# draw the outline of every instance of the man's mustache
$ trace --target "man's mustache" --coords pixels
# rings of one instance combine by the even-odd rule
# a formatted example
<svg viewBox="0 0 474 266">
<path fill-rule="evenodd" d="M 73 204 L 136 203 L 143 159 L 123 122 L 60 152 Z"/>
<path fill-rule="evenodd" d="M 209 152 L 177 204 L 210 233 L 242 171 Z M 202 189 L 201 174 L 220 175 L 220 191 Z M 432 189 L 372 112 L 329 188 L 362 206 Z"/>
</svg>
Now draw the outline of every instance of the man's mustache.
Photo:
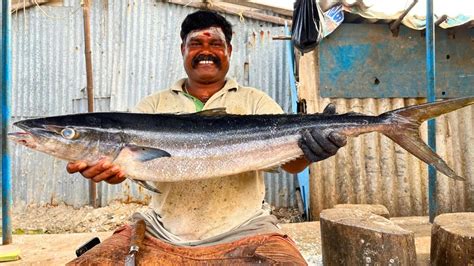
<svg viewBox="0 0 474 266">
<path fill-rule="evenodd" d="M 212 55 L 208 55 L 200 54 L 193 58 L 191 63 L 193 68 L 196 68 L 200 61 L 212 61 L 219 69 L 221 66 L 221 60 L 217 57 Z"/>
</svg>

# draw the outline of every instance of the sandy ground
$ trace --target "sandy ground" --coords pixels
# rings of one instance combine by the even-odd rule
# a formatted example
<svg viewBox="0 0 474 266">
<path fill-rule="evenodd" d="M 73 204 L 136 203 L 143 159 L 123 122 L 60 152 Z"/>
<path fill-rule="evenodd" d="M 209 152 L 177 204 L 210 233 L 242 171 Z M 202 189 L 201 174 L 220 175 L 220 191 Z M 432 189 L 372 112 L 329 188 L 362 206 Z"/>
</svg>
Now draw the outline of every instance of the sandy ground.
<svg viewBox="0 0 474 266">
<path fill-rule="evenodd" d="M 47 234 L 25 235 L 13 235 L 13 245 L 20 249 L 20 260 L 2 263 L 2 265 L 63 265 L 70 261 L 76 257 L 75 252 L 76 249 L 94 237 L 98 237 L 102 241 L 112 234 L 112 232 L 98 232 L 94 233 L 83 233 L 61 234 Z"/>
<path fill-rule="evenodd" d="M 13 216 L 12 225 L 14 233 L 19 234 L 38 234 L 45 233 L 49 234 L 68 233 L 101 232 L 112 231 L 121 225 L 128 222 L 133 213 L 138 210 L 147 208 L 146 206 L 132 203 L 128 204 L 115 202 L 105 207 L 95 209 L 88 206 L 76 209 L 70 206 L 63 205 L 53 206 L 31 206 L 13 209 Z M 280 223 L 301 222 L 302 220 L 301 216 L 297 209 L 281 208 L 283 209 L 273 209 L 272 213 L 279 218 Z"/>
<path fill-rule="evenodd" d="M 13 234 L 13 244 L 20 248 L 21 260 L 14 262 L 4 263 L 10 265 L 62 265 L 75 257 L 75 250 L 81 245 L 96 236 L 103 240 L 112 234 L 113 230 L 122 224 L 127 222 L 132 213 L 145 206 L 137 204 L 129 204 L 115 203 L 106 207 L 95 209 L 88 207 L 77 209 L 64 205 L 56 206 L 32 206 L 20 209 L 14 209 L 13 216 L 13 229 L 17 234 Z M 282 223 L 281 227 L 295 241 L 301 252 L 310 265 L 322 265 L 319 222 L 302 222 L 298 210 L 286 209 L 273 210 Z M 404 228 L 415 232 L 415 239 L 417 251 L 418 265 L 429 265 L 430 237 L 431 226 L 427 217 L 404 217 L 390 219 Z M 284 223 L 286 222 L 300 222 L 298 223 Z"/>
<path fill-rule="evenodd" d="M 38 234 L 43 233 L 51 234 L 68 233 L 101 232 L 112 231 L 121 225 L 128 222 L 133 213 L 140 209 L 147 208 L 143 205 L 137 204 L 113 203 L 107 206 L 95 209 L 89 206 L 83 207 L 79 209 L 64 205 L 52 206 L 30 206 L 23 208 L 13 208 L 13 216 L 12 225 L 14 233 Z"/>
<path fill-rule="evenodd" d="M 93 233 L 46 234 L 32 235 L 13 235 L 13 244 L 20 248 L 21 256 L 21 260 L 13 262 L 3 263 L 3 265 L 62 265 L 75 258 L 75 252 L 76 248 L 96 236 L 102 240 L 112 234 L 112 232 L 97 232 Z M 296 223 L 282 224 L 281 227 L 288 235 L 294 239 L 300 251 L 310 265 L 322 265 L 320 234 L 320 227 L 319 222 L 306 222 L 302 223 Z M 399 225 L 415 232 L 415 237 L 418 265 L 429 265 L 430 237 L 430 225 L 427 217 L 405 217 L 403 218 L 392 218 L 393 221 Z"/>
</svg>

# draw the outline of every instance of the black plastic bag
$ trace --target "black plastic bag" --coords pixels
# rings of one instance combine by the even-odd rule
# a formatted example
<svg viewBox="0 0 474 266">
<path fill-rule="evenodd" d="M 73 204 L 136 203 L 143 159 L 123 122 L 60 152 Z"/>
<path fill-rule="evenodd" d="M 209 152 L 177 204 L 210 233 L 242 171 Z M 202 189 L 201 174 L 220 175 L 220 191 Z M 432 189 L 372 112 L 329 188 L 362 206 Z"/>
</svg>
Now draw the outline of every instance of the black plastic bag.
<svg viewBox="0 0 474 266">
<path fill-rule="evenodd" d="M 295 47 L 303 53 L 309 52 L 315 48 L 319 43 L 323 37 L 323 24 L 321 20 L 325 20 L 324 19 L 322 12 L 316 0 L 296 0 L 293 13 L 292 32 L 292 40 Z"/>
</svg>

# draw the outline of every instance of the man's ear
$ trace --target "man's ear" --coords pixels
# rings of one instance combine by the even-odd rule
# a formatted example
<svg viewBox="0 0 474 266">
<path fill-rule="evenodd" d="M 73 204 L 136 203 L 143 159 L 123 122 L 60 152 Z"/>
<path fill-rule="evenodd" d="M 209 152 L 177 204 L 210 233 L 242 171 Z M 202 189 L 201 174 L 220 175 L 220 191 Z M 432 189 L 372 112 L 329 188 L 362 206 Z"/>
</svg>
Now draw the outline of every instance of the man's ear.
<svg viewBox="0 0 474 266">
<path fill-rule="evenodd" d="M 228 42 L 227 48 L 229 56 L 230 57 L 232 53 L 232 45 L 229 43 Z"/>
<path fill-rule="evenodd" d="M 185 46 L 184 42 L 182 42 L 181 45 L 181 53 L 184 57 Z"/>
</svg>

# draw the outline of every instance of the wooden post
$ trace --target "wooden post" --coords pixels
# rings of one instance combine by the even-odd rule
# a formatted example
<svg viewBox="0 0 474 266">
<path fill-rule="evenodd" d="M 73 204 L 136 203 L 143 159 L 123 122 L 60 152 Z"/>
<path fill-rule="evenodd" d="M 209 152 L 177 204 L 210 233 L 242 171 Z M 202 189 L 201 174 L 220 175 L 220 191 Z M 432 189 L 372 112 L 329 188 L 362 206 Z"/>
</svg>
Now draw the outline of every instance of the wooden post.
<svg viewBox="0 0 474 266">
<path fill-rule="evenodd" d="M 330 99 L 324 99 L 320 97 L 319 82 L 319 63 L 318 46 L 316 49 L 303 55 L 299 59 L 299 81 L 298 94 L 299 102 L 303 105 L 303 109 L 309 114 L 322 112 L 324 107 L 330 102 Z M 328 187 L 328 183 L 332 183 L 335 182 L 335 176 L 328 177 L 328 173 L 334 173 L 333 169 L 335 169 L 335 158 L 333 157 L 326 160 L 316 163 L 311 164 L 309 169 L 310 177 L 309 183 L 310 205 L 310 217 L 315 220 L 319 220 L 319 215 L 327 203 L 324 199 L 326 194 L 332 195 L 333 199 L 328 202 L 335 202 L 336 195 L 335 190 L 331 191 L 324 190 Z"/>
<path fill-rule="evenodd" d="M 93 80 L 92 57 L 91 47 L 90 30 L 90 10 L 91 0 L 84 0 L 83 5 L 83 22 L 84 26 L 85 56 L 86 69 L 87 83 L 87 92 L 88 108 L 88 112 L 94 112 L 94 101 Z M 96 183 L 91 180 L 89 182 L 89 201 L 91 206 L 97 209 L 97 192 Z"/>
<path fill-rule="evenodd" d="M 317 47 L 316 50 L 305 54 L 299 57 L 299 74 L 298 99 L 301 111 L 309 114 L 319 112 L 319 100 L 318 102 L 319 94 L 318 90 L 319 76 L 319 67 L 315 65 L 318 63 L 317 56 Z M 322 210 L 323 206 L 317 203 L 322 202 L 321 198 L 324 192 L 320 189 L 324 186 L 321 177 L 320 179 L 321 168 L 320 164 L 311 164 L 309 167 L 309 199 L 310 197 L 309 208 L 310 212 L 309 216 L 313 220 L 319 220 L 319 214 Z"/>
<path fill-rule="evenodd" d="M 416 254 L 414 237 L 414 233 L 406 230 L 393 223 L 393 222 L 378 215 L 363 211 L 351 209 L 340 208 L 323 210 L 320 215 L 321 237 L 323 264 L 327 266 L 336 265 L 416 265 Z"/>
<path fill-rule="evenodd" d="M 470 212 L 463 213 L 458 213 L 442 214 L 436 217 L 432 226 L 431 239 L 431 248 L 430 257 L 431 265 L 474 265 L 474 213 Z"/>
</svg>

